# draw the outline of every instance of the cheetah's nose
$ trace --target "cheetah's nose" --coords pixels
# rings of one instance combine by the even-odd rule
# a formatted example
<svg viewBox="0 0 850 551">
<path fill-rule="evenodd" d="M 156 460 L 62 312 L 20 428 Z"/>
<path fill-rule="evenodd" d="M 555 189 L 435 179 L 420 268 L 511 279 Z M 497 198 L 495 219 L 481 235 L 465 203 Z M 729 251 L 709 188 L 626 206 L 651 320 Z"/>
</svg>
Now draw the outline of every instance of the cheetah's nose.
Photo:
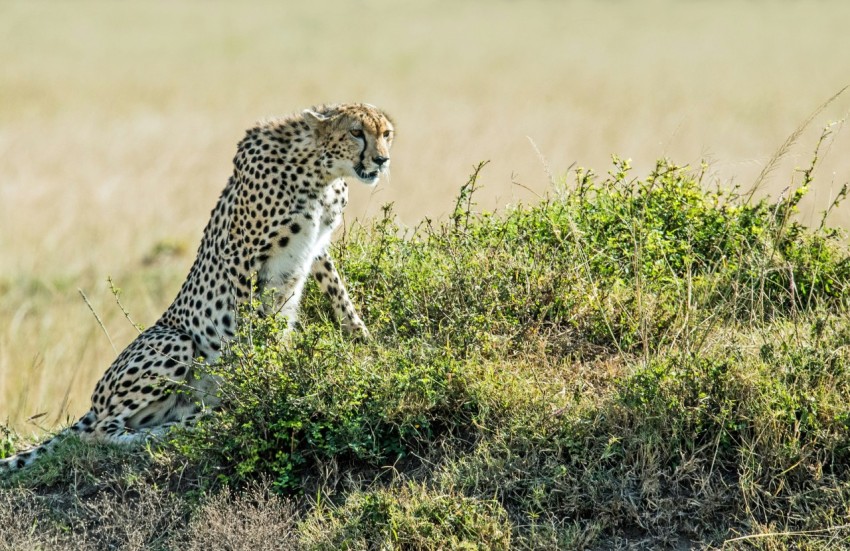
<svg viewBox="0 0 850 551">
<path fill-rule="evenodd" d="M 381 156 L 377 156 L 373 158 L 373 161 L 379 168 L 383 166 L 389 159 L 388 157 Z"/>
</svg>

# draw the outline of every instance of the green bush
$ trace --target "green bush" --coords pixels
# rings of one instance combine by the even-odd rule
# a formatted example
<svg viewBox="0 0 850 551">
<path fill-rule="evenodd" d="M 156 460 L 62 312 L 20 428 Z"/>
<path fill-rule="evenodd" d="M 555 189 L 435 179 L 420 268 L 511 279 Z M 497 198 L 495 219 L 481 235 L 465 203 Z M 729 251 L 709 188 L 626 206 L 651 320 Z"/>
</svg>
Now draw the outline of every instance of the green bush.
<svg viewBox="0 0 850 551">
<path fill-rule="evenodd" d="M 705 190 L 702 175 L 662 160 L 645 180 L 631 178 L 628 163 L 615 158 L 615 167 L 604 180 L 579 169 L 574 187 L 536 205 L 517 207 L 500 215 L 457 212 L 452 222 L 435 227 L 429 223 L 405 232 L 398 227 L 389 211 L 372 229 L 355 232 L 344 252 L 346 276 L 354 285 L 373 325 L 386 336 L 426 338 L 452 344 L 454 348 L 485 347 L 495 337 L 509 339 L 512 346 L 520 346 L 526 334 L 544 328 L 569 332 L 575 342 L 627 350 L 668 345 L 666 338 L 696 320 L 681 313 L 721 316 L 718 322 L 769 320 L 847 304 L 850 261 L 839 231 L 823 227 L 814 233 L 790 218 L 807 187 L 778 202 L 748 200 L 735 190 Z"/>
<path fill-rule="evenodd" d="M 409 340 L 406 348 L 351 346 L 330 323 L 312 326 L 282 339 L 276 319 L 244 316 L 238 340 L 226 349 L 221 362 L 209 372 L 220 379 L 224 407 L 177 442 L 180 449 L 190 457 L 214 464 L 219 480 L 238 483 L 261 475 L 270 476 L 280 490 L 300 488 L 302 473 L 317 461 L 335 458 L 357 460 L 379 464 L 396 460 L 442 432 L 469 419 L 471 407 L 459 386 L 461 364 L 444 350 Z"/>
</svg>

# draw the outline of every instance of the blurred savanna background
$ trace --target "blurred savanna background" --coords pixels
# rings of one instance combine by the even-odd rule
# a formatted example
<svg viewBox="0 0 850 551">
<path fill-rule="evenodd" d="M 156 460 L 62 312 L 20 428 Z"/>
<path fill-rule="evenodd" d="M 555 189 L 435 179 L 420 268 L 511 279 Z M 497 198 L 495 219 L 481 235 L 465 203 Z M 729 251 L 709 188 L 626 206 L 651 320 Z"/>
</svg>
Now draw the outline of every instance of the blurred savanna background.
<svg viewBox="0 0 850 551">
<path fill-rule="evenodd" d="M 476 163 L 491 159 L 481 176 L 476 208 L 490 210 L 536 201 L 557 185 L 570 184 L 573 165 L 608 171 L 611 153 L 630 159 L 641 176 L 662 156 L 697 167 L 708 162 L 707 185 L 752 187 L 781 145 L 826 101 L 850 82 L 846 53 L 850 50 L 850 4 L 840 1 L 507 1 L 473 0 L 262 2 L 80 2 L 0 1 L 0 420 L 25 434 L 37 434 L 84 412 L 93 386 L 115 356 L 136 334 L 106 283 L 111 277 L 132 320 L 149 327 L 173 298 L 189 267 L 208 215 L 228 177 L 236 143 L 255 121 L 324 102 L 366 101 L 392 113 L 398 125 L 391 178 L 371 190 L 354 184 L 346 224 L 375 217 L 388 202 L 408 226 L 450 213 L 458 190 Z M 795 167 L 808 164 L 823 126 L 843 119 L 850 108 L 850 92 L 835 99 L 812 120 L 761 184 L 759 193 L 777 196 L 797 178 Z M 850 177 L 850 138 L 838 123 L 823 150 L 816 185 L 800 207 L 803 221 L 815 220 Z M 850 216 L 845 207 L 831 214 L 833 223 L 848 226 Z"/>
</svg>

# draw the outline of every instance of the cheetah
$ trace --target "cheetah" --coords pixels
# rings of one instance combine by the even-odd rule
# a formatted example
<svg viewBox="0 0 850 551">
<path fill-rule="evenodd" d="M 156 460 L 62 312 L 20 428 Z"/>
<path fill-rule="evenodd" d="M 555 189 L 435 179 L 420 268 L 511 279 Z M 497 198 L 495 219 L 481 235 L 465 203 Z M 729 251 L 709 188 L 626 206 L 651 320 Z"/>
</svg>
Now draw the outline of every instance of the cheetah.
<svg viewBox="0 0 850 551">
<path fill-rule="evenodd" d="M 315 106 L 297 114 L 260 123 L 246 132 L 233 159 L 233 173 L 213 209 L 194 262 L 174 301 L 155 324 L 140 334 L 116 359 L 94 388 L 91 409 L 74 424 L 41 445 L 0 461 L 0 472 L 22 469 L 49 451 L 62 438 L 74 433 L 84 440 L 128 445 L 161 435 L 172 426 L 189 426 L 216 404 L 215 383 L 197 372 L 197 360 L 215 363 L 225 342 L 236 335 L 237 311 L 259 291 L 274 295 L 272 314 L 281 316 L 288 328 L 295 322 L 302 290 L 310 274 L 330 301 L 335 315 L 344 331 L 361 340 L 370 335 L 351 301 L 329 253 L 331 234 L 338 226 L 348 199 L 347 178 L 373 187 L 389 169 L 394 126 L 388 115 L 370 104 L 352 103 Z M 173 391 L 183 386 L 193 389 L 191 393 Z"/>
</svg>

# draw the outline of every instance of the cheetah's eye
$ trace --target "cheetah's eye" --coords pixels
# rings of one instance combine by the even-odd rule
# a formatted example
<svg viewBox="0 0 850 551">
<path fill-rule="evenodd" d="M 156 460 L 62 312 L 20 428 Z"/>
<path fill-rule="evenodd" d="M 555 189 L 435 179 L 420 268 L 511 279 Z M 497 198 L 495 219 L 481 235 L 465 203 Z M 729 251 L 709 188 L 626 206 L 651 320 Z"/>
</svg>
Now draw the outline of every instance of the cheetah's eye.
<svg viewBox="0 0 850 551">
<path fill-rule="evenodd" d="M 384 138 L 388 138 L 391 136 L 391 132 L 390 130 L 386 130 L 385 132 L 384 130 L 383 136 Z"/>
<path fill-rule="evenodd" d="M 358 129 L 351 129 L 350 134 L 354 137 L 359 139 L 364 137 L 364 134 L 362 130 Z"/>
</svg>

